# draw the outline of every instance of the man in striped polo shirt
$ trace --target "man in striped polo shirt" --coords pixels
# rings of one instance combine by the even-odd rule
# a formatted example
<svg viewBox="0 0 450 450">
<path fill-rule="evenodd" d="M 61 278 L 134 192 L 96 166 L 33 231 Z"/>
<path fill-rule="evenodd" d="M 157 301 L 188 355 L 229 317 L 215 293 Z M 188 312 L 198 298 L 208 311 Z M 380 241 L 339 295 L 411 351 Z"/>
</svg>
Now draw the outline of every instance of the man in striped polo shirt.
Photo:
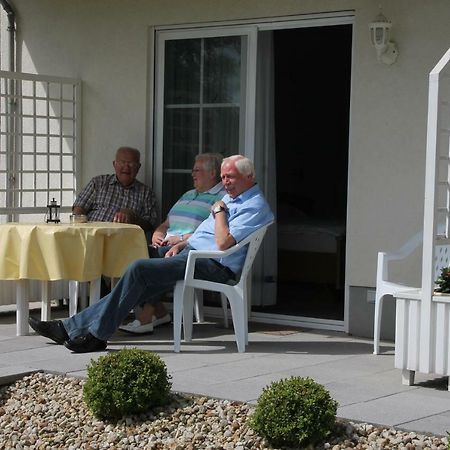
<svg viewBox="0 0 450 450">
<path fill-rule="evenodd" d="M 204 153 L 196 156 L 192 174 L 194 189 L 190 190 L 183 194 L 170 210 L 165 221 L 158 226 L 152 236 L 152 245 L 149 249 L 150 257 L 164 257 L 165 253 L 174 245 L 188 239 L 199 225 L 210 215 L 211 206 L 226 194 L 220 179 L 220 167 L 222 160 L 222 155 L 213 153 Z M 154 327 L 172 321 L 162 302 L 153 305 L 146 303 L 135 309 L 136 319 L 129 324 L 120 326 L 121 330 L 135 334 L 153 333 Z"/>
</svg>

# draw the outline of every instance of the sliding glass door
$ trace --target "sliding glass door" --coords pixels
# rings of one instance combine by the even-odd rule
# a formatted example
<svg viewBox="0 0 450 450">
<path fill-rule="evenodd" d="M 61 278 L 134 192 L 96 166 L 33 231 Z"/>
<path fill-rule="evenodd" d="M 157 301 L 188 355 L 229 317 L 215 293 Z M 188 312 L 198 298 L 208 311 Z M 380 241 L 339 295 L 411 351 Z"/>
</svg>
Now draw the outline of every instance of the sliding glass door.
<svg viewBox="0 0 450 450">
<path fill-rule="evenodd" d="M 343 330 L 346 326 L 345 243 L 346 236 L 348 149 L 353 15 L 343 12 L 293 20 L 268 20 L 242 26 L 233 25 L 217 27 L 206 24 L 198 28 L 158 29 L 155 34 L 155 91 L 153 165 L 154 187 L 162 203 L 163 216 L 180 194 L 192 187 L 191 168 L 196 153 L 219 152 L 225 156 L 236 153 L 243 154 L 254 160 L 258 182 L 277 218 L 276 222 L 269 230 L 253 267 L 251 320 L 277 322 L 289 325 L 312 325 L 316 328 Z M 323 110 L 325 106 L 332 123 L 332 133 L 324 133 Z M 335 73 L 332 83 L 328 78 L 330 62 L 337 60 Z M 332 241 L 324 251 L 324 237 L 319 237 L 316 247 L 317 230 Z M 331 195 L 335 199 L 331 202 L 321 201 Z M 336 222 L 340 233 L 335 237 Z"/>
</svg>

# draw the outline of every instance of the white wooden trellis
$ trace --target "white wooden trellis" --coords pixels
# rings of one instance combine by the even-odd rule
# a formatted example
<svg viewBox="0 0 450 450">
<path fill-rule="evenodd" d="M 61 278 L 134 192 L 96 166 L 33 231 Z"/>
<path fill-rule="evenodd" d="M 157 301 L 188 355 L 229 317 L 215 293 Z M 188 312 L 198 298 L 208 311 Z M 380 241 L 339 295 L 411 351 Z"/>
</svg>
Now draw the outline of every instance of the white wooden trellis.
<svg viewBox="0 0 450 450">
<path fill-rule="evenodd" d="M 81 81 L 76 79 L 0 71 L 0 221 L 29 221 L 26 216 L 40 214 L 45 213 L 48 202 L 54 197 L 63 208 L 62 211 L 70 211 L 76 191 L 76 183 L 80 157 L 81 101 Z"/>
<path fill-rule="evenodd" d="M 422 278 L 421 289 L 411 289 L 395 293 L 397 310 L 396 317 L 395 367 L 403 370 L 403 384 L 413 384 L 415 372 L 432 373 L 446 376 L 450 375 L 450 335 L 449 331 L 450 321 L 450 296 L 435 293 L 435 279 L 441 268 L 450 265 L 450 52 L 450 48 L 430 73 L 429 78 L 429 90 L 426 158 L 422 263 Z"/>
<path fill-rule="evenodd" d="M 12 221 L 23 222 L 44 222 L 48 201 L 54 197 L 62 207 L 60 212 L 69 214 L 75 197 L 80 169 L 81 127 L 81 81 L 78 79 L 12 72 L 0 71 L 0 223 Z M 15 304 L 15 286 L 13 281 L 0 281 L 0 304 Z M 67 298 L 67 282 L 52 282 L 53 298 Z M 31 282 L 30 300 L 39 300 L 41 296 L 39 283 Z"/>
</svg>

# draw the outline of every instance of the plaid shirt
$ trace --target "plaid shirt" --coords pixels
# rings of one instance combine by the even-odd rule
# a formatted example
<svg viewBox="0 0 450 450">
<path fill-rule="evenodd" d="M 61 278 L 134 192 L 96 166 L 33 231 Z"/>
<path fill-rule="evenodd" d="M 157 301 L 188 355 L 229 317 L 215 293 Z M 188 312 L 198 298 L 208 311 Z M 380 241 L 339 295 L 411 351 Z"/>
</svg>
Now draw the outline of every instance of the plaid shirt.
<svg viewBox="0 0 450 450">
<path fill-rule="evenodd" d="M 101 175 L 94 177 L 80 193 L 74 202 L 73 207 L 80 207 L 87 212 L 87 217 L 89 221 L 95 221 L 112 222 L 115 214 L 118 210 L 125 208 L 133 210 L 140 218 L 150 222 L 154 229 L 157 224 L 157 208 L 155 196 L 151 188 L 137 180 L 128 188 L 124 188 L 118 181 L 115 174 L 110 175 Z"/>
</svg>

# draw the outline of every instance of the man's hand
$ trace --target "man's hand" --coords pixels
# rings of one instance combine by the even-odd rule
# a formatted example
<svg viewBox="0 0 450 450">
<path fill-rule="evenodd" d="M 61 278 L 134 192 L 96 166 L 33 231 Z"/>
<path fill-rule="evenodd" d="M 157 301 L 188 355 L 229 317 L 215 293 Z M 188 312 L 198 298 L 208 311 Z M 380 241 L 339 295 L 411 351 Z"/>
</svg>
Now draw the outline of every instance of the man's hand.
<svg viewBox="0 0 450 450">
<path fill-rule="evenodd" d="M 182 250 L 183 250 L 186 245 L 186 241 L 183 241 L 173 246 L 165 253 L 165 258 L 174 256 L 180 252 Z"/>
<path fill-rule="evenodd" d="M 133 210 L 125 208 L 118 211 L 117 211 L 115 215 L 114 214 L 113 222 L 124 223 L 136 223 L 136 215 Z"/>
<path fill-rule="evenodd" d="M 173 246 L 177 244 L 181 241 L 185 239 L 181 238 L 183 237 L 178 235 L 174 235 L 168 237 L 164 240 L 163 245 Z"/>
<path fill-rule="evenodd" d="M 87 215 L 87 213 L 83 208 L 76 206 L 72 208 L 72 211 L 73 215 Z"/>
<path fill-rule="evenodd" d="M 161 247 L 163 244 L 164 246 L 165 238 L 165 233 L 157 230 L 153 233 L 152 238 L 152 243 L 153 247 Z"/>
</svg>

